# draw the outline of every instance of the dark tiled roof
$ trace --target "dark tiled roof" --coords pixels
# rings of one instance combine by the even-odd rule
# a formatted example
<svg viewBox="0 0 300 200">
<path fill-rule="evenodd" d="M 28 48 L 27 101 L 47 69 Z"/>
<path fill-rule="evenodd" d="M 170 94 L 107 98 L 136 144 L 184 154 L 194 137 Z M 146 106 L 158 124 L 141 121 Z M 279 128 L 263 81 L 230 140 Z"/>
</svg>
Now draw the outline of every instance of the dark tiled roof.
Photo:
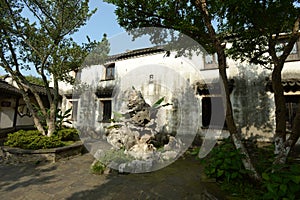
<svg viewBox="0 0 300 200">
<path fill-rule="evenodd" d="M 300 80 L 298 79 L 285 79 L 283 80 L 282 81 L 282 85 L 284 89 L 285 92 L 295 92 L 300 91 Z M 272 83 L 270 79 L 267 83 L 267 90 L 273 92 Z"/>
<path fill-rule="evenodd" d="M 18 88 L 15 87 L 2 80 L 0 80 L 0 93 L 3 94 L 7 94 L 12 95 L 21 96 L 21 93 Z"/>
<path fill-rule="evenodd" d="M 37 94 L 43 95 L 47 95 L 46 90 L 47 89 L 43 86 L 38 85 L 34 84 L 33 84 L 30 86 L 34 88 L 32 89 L 34 89 L 39 93 Z M 50 91 L 53 96 L 54 93 L 54 89 L 52 88 L 50 88 Z"/>
<path fill-rule="evenodd" d="M 130 58 L 143 56 L 153 54 L 161 53 L 165 51 L 166 51 L 163 47 L 155 46 L 157 47 L 153 47 L 140 49 L 133 50 L 123 53 L 110 56 L 106 59 L 106 63 L 113 62 L 121 60 L 129 59 Z"/>
<path fill-rule="evenodd" d="M 104 87 L 97 87 L 97 89 L 95 93 L 98 98 L 103 98 L 112 97 L 114 88 L 113 84 L 112 86 Z"/>
<path fill-rule="evenodd" d="M 4 94 L 17 95 L 21 96 L 22 94 L 20 90 L 20 89 L 17 88 L 3 80 L 0 80 L 0 92 Z M 37 85 L 35 84 L 30 85 L 38 92 L 38 94 L 42 95 L 46 95 L 46 90 L 44 86 Z M 54 94 L 54 92 L 53 88 L 50 88 L 51 94 Z"/>
</svg>

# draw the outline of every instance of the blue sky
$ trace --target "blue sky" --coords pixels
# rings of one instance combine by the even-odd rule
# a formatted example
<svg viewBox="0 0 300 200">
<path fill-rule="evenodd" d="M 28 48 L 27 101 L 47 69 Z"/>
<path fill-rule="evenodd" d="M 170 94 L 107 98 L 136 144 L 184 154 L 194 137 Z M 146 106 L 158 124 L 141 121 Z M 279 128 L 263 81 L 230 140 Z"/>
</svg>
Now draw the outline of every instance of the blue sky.
<svg viewBox="0 0 300 200">
<path fill-rule="evenodd" d="M 87 23 L 87 25 L 81 28 L 78 32 L 73 35 L 74 40 L 79 43 L 87 42 L 86 38 L 87 34 L 92 40 L 97 40 L 97 41 L 101 40 L 104 33 L 106 33 L 108 36 L 110 38 L 114 36 L 124 32 L 124 29 L 119 26 L 116 19 L 116 15 L 114 13 L 115 8 L 114 5 L 106 3 L 101 0 L 90 0 L 90 4 L 89 5 L 91 10 L 92 10 L 97 7 L 97 12 L 93 15 Z"/>
</svg>

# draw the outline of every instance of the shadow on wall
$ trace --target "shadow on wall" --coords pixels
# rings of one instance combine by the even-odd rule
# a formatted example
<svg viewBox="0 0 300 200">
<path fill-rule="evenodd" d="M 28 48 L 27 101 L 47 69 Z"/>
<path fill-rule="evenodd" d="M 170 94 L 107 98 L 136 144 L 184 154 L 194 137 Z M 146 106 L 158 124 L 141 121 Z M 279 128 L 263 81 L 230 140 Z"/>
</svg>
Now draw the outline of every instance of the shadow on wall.
<svg viewBox="0 0 300 200">
<path fill-rule="evenodd" d="M 273 97 L 266 89 L 266 77 L 268 77 L 267 71 L 258 66 L 252 65 L 238 65 L 239 73 L 234 79 L 235 83 L 235 87 L 232 98 L 234 112 L 234 116 L 238 126 L 242 131 L 246 138 L 255 138 L 259 140 L 268 140 L 273 137 L 274 123 L 274 106 L 275 108 Z"/>
</svg>

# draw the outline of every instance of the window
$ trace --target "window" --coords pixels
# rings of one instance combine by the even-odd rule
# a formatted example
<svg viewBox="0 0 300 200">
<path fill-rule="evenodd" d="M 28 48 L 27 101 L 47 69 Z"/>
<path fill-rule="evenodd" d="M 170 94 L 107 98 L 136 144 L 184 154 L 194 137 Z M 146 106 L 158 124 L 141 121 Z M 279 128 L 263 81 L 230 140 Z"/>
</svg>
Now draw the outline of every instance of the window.
<svg viewBox="0 0 300 200">
<path fill-rule="evenodd" d="M 216 53 L 214 54 L 205 54 L 203 55 L 204 63 L 204 68 L 205 70 L 210 69 L 214 69 L 218 68 L 218 62 L 217 55 Z"/>
<path fill-rule="evenodd" d="M 109 65 L 106 67 L 105 78 L 105 80 L 109 80 L 114 79 L 115 75 L 115 64 L 114 63 Z"/>
<path fill-rule="evenodd" d="M 290 54 L 297 54 L 297 43 L 295 43 L 292 50 L 291 50 Z"/>
<path fill-rule="evenodd" d="M 71 120 L 73 121 L 77 121 L 78 106 L 78 101 L 70 101 L 70 102 L 72 105 L 72 109 Z"/>
<path fill-rule="evenodd" d="M 105 122 L 109 122 L 110 118 L 111 120 L 112 110 L 112 105 L 111 100 L 103 100 L 105 101 L 101 101 L 102 105 L 102 121 Z"/>
<path fill-rule="evenodd" d="M 209 54 L 208 53 L 205 57 L 205 63 L 208 64 L 212 64 L 213 62 L 213 56 Z"/>
<path fill-rule="evenodd" d="M 225 109 L 224 109 L 222 97 L 203 97 L 202 100 L 202 124 L 203 128 L 211 128 L 222 129 L 225 127 L 226 129 L 225 116 Z"/>
<path fill-rule="evenodd" d="M 298 106 L 299 103 L 297 103 L 299 98 L 300 97 L 296 98 L 298 97 L 292 97 L 292 98 L 288 96 L 286 96 L 286 109 L 287 107 L 286 114 L 286 127 L 288 132 L 291 132 L 292 130 L 294 118 L 295 118 Z"/>
</svg>

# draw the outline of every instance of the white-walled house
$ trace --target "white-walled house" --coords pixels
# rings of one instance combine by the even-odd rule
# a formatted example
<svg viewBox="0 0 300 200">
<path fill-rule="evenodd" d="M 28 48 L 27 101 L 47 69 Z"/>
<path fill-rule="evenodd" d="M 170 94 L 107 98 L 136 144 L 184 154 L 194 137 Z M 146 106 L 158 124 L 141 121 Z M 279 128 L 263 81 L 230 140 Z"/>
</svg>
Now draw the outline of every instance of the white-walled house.
<svg viewBox="0 0 300 200">
<path fill-rule="evenodd" d="M 120 111 L 125 100 L 121 98 L 123 92 L 133 87 L 141 92 L 146 102 L 151 105 L 165 95 L 164 101 L 173 105 L 165 107 L 160 120 L 162 131 L 173 132 L 178 128 L 178 111 L 174 102 L 182 100 L 178 105 L 182 107 L 181 112 L 187 110 L 193 116 L 190 120 L 190 126 L 197 126 L 196 131 L 201 134 L 209 127 L 217 129 L 227 129 L 224 120 L 224 108 L 222 100 L 222 92 L 219 80 L 217 59 L 215 55 L 201 54 L 190 57 L 178 56 L 176 52 L 171 52 L 159 47 L 139 49 L 108 57 L 104 64 L 91 66 L 77 73 L 77 78 L 91 86 L 86 99 L 79 98 L 78 91 L 68 84 L 60 83 L 60 92 L 62 96 L 62 111 L 72 107 L 73 111 L 72 117 L 73 125 L 91 127 L 97 133 L 105 133 L 105 127 L 110 125 L 110 119 L 114 118 L 114 111 Z M 258 140 L 271 141 L 275 130 L 275 112 L 273 96 L 270 86 L 270 71 L 260 66 L 251 65 L 245 62 L 240 62 L 227 59 L 227 70 L 229 79 L 234 115 L 237 124 L 245 138 L 252 138 Z M 289 128 L 295 113 L 295 108 L 300 98 L 300 61 L 300 46 L 299 41 L 285 64 L 282 75 L 288 110 L 287 123 Z"/>
<path fill-rule="evenodd" d="M 11 77 L 5 75 L 5 79 L 0 79 L 0 138 L 3 138 L 7 136 L 7 134 L 22 129 L 34 129 L 34 123 L 32 115 L 28 109 L 24 100 L 21 92 Z M 33 85 L 38 92 L 46 106 L 48 101 L 46 97 L 46 93 L 44 87 L 37 85 Z M 29 96 L 32 100 L 34 102 L 33 94 L 29 92 Z"/>
</svg>

